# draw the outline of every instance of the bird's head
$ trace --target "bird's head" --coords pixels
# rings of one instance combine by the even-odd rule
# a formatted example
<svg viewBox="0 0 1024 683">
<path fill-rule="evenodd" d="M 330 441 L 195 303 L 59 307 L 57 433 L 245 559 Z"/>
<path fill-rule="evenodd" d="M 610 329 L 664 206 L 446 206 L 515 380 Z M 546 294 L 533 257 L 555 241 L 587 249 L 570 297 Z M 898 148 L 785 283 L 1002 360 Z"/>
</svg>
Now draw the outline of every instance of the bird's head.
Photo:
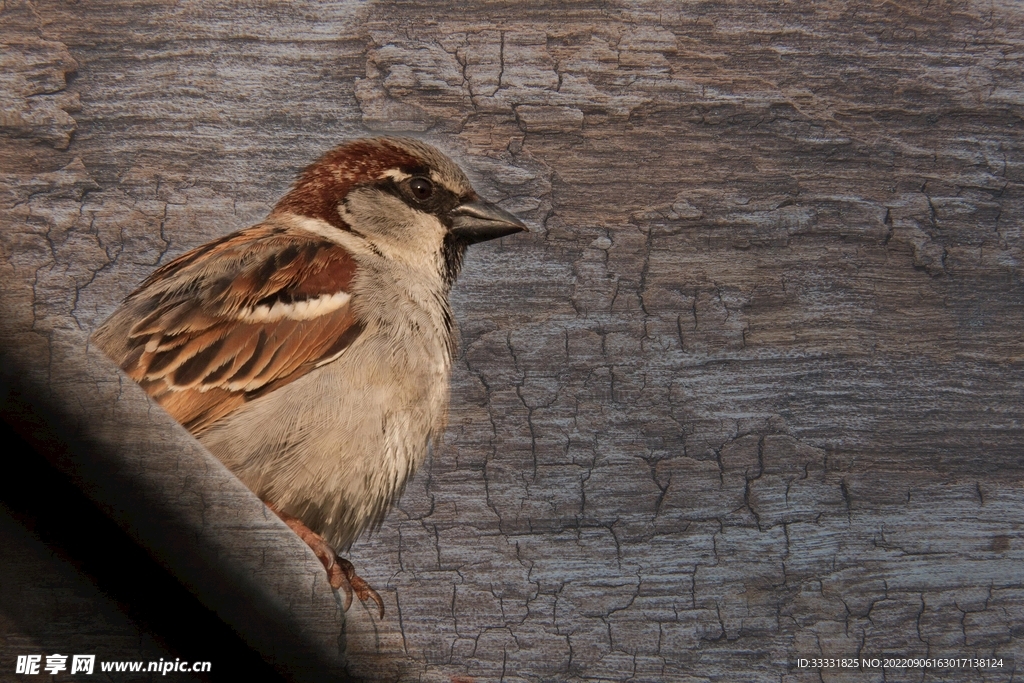
<svg viewBox="0 0 1024 683">
<path fill-rule="evenodd" d="M 303 171 L 293 188 L 275 207 L 275 212 L 287 212 L 324 221 L 336 229 L 355 233 L 363 237 L 384 255 L 412 266 L 423 265 L 439 267 L 450 285 L 457 275 L 466 246 L 526 230 L 526 226 L 512 214 L 479 197 L 460 168 L 449 158 L 430 145 L 414 139 L 386 137 L 353 141 L 331 150 Z"/>
</svg>

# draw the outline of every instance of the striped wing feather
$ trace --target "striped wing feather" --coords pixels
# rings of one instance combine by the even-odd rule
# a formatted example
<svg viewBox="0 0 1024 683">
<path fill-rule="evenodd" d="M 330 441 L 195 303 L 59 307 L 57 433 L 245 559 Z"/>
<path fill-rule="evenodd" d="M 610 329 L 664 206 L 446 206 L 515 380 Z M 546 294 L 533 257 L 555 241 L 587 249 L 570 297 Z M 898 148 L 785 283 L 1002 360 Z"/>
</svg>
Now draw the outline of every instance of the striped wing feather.
<svg viewBox="0 0 1024 683">
<path fill-rule="evenodd" d="M 292 229 L 260 225 L 197 248 L 160 268 L 127 299 L 124 308 L 132 314 L 126 347 L 119 361 L 122 368 L 173 416 L 193 433 L 199 433 L 249 400 L 295 380 L 342 352 L 362 331 L 347 296 L 356 267 L 351 255 L 338 245 Z"/>
</svg>

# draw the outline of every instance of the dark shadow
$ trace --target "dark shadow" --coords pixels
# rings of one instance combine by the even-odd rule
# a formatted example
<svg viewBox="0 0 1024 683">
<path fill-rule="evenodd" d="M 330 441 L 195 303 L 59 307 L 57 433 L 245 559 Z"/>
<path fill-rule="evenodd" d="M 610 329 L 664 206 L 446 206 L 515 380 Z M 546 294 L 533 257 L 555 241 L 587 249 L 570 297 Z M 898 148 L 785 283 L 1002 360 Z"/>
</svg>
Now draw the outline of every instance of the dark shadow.
<svg viewBox="0 0 1024 683">
<path fill-rule="evenodd" d="M 14 655 L 26 654 L 54 654 L 95 653 L 99 660 L 158 660 L 211 661 L 211 672 L 202 674 L 169 673 L 177 680 L 222 681 L 282 681 L 281 676 L 99 509 L 78 488 L 26 443 L 6 422 L 0 421 L 0 438 L 8 471 L 0 479 L 0 516 L 8 517 L 0 527 L 5 543 L 0 558 L 0 627 L 16 632 L 4 634 L 11 651 L 3 654 L 5 674 L 14 674 Z M 35 643 L 35 649 L 14 646 L 14 641 Z"/>
</svg>

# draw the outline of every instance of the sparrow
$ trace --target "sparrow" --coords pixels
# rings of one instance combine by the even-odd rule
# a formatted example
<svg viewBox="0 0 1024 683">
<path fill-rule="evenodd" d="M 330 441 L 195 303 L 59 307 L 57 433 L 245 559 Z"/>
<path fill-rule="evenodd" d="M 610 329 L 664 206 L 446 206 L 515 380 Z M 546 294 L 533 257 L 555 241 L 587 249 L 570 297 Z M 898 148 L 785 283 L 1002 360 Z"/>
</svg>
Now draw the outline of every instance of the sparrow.
<svg viewBox="0 0 1024 683">
<path fill-rule="evenodd" d="M 345 592 L 344 610 L 351 604 L 353 590 L 361 601 L 374 600 L 383 619 L 383 600 L 337 551 L 345 552 L 362 533 L 379 527 L 411 476 L 445 431 L 449 400 L 449 378 L 458 334 L 448 297 L 469 245 L 528 230 L 517 217 L 478 196 L 460 167 L 434 147 L 412 138 L 384 137 L 343 143 L 307 167 L 263 222 L 197 247 L 154 271 L 91 336 L 95 343 L 245 484 L 309 546 L 324 565 L 332 588 Z"/>
</svg>

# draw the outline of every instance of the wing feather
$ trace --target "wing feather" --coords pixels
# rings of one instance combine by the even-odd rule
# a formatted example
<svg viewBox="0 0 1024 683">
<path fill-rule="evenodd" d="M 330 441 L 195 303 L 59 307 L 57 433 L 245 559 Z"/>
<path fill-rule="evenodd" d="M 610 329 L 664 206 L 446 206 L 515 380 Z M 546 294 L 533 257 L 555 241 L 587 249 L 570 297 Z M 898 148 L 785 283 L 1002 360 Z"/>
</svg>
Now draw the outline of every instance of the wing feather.
<svg viewBox="0 0 1024 683">
<path fill-rule="evenodd" d="M 330 362 L 358 337 L 363 328 L 351 305 L 351 287 L 357 265 L 347 250 L 312 233 L 265 223 L 204 245 L 161 267 L 138 288 L 93 337 L 151 396 L 191 431 L 198 434 L 251 399 L 298 379 L 324 362 Z"/>
</svg>

